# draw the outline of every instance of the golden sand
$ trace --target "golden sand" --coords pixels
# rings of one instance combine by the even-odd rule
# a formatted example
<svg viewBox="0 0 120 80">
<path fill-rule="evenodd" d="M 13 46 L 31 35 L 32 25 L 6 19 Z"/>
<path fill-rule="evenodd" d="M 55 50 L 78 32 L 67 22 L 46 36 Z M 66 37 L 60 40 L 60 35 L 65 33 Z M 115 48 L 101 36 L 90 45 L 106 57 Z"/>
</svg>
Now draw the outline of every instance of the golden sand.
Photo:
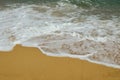
<svg viewBox="0 0 120 80">
<path fill-rule="evenodd" d="M 17 45 L 14 49 L 13 51 L 7 52 L 0 52 L 0 80 L 120 80 L 120 69 L 116 69 L 108 67 L 101 65 L 96 64 L 81 60 L 77 59 L 75 59 L 64 57 L 53 57 L 47 56 L 41 53 L 37 48 L 23 47 L 19 45 Z"/>
</svg>

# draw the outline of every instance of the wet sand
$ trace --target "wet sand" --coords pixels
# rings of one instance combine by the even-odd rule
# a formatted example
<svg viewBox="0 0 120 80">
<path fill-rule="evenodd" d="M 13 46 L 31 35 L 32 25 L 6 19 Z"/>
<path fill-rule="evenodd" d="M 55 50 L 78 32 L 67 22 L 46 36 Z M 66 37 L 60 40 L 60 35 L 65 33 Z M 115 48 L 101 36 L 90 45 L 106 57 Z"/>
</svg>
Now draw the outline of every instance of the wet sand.
<svg viewBox="0 0 120 80">
<path fill-rule="evenodd" d="M 81 60 L 77 59 L 75 59 L 64 57 L 53 57 L 47 56 L 43 54 L 36 48 L 27 47 L 23 47 L 19 45 L 17 45 L 14 49 L 13 51 L 7 52 L 0 52 L 0 80 L 120 80 L 120 69 L 117 69 L 108 67 L 101 65 L 96 64 Z"/>
</svg>

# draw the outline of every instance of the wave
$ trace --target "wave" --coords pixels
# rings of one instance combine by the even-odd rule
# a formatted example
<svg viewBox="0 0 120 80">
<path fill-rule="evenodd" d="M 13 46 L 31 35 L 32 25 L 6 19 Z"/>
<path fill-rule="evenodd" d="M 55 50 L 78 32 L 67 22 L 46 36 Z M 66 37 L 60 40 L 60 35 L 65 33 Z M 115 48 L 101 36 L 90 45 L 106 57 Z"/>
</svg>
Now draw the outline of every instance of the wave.
<svg viewBox="0 0 120 80">
<path fill-rule="evenodd" d="M 112 13 L 104 13 L 98 14 L 100 13 L 95 13 L 96 9 L 93 8 L 89 10 L 87 9 L 81 8 L 75 5 L 68 3 L 58 2 L 56 6 L 56 4 L 52 5 L 44 4 L 38 5 L 40 4 L 20 4 L 19 8 L 16 4 L 12 5 L 7 5 L 12 7 L 1 9 L 0 11 L 0 50 L 3 51 L 9 51 L 13 49 L 13 48 L 16 44 L 20 44 L 24 46 L 30 46 L 39 48 L 43 53 L 50 56 L 69 57 L 73 58 L 77 58 L 104 65 L 117 68 L 120 68 L 120 19 L 119 15 Z"/>
</svg>

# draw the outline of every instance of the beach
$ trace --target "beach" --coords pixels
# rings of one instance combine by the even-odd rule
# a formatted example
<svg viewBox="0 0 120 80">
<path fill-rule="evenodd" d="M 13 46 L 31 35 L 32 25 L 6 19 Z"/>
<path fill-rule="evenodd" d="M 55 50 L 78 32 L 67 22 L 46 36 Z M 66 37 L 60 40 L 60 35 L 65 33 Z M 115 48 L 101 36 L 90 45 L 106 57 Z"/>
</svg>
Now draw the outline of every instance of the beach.
<svg viewBox="0 0 120 80">
<path fill-rule="evenodd" d="M 0 80 L 120 80 L 120 69 L 113 68 L 102 65 L 97 64 L 82 60 L 73 58 L 63 57 L 53 57 L 45 55 L 42 53 L 41 53 L 39 49 L 31 47 L 24 47 L 20 45 L 16 45 L 12 51 L 4 52 L 0 52 Z"/>
<path fill-rule="evenodd" d="M 1 0 L 0 3 L 0 80 L 120 80 L 120 0 L 108 0 L 110 1 L 104 0 Z"/>
</svg>

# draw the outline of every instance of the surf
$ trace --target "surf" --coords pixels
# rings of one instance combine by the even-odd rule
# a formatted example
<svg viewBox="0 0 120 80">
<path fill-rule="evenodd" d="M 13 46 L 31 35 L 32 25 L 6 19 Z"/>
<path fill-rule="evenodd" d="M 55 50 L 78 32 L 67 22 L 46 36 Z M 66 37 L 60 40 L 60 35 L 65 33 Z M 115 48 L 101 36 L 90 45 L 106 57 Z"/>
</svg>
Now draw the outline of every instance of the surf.
<svg viewBox="0 0 120 80">
<path fill-rule="evenodd" d="M 107 7 L 103 9 L 101 8 L 92 7 L 88 8 L 84 7 L 81 7 L 69 1 L 60 1 L 53 3 L 47 3 L 50 1 L 46 1 L 41 4 L 37 4 L 29 3 L 30 4 L 20 3 L 8 4 L 0 10 L 0 50 L 3 51 L 9 51 L 13 49 L 15 45 L 20 44 L 24 46 L 35 47 L 39 48 L 43 53 L 50 56 L 63 57 L 68 57 L 81 59 L 86 60 L 99 64 L 105 65 L 111 67 L 120 68 L 120 34 L 119 36 L 120 30 L 120 23 L 119 10 L 115 13 L 111 13 L 111 9 L 107 8 Z"/>
</svg>

